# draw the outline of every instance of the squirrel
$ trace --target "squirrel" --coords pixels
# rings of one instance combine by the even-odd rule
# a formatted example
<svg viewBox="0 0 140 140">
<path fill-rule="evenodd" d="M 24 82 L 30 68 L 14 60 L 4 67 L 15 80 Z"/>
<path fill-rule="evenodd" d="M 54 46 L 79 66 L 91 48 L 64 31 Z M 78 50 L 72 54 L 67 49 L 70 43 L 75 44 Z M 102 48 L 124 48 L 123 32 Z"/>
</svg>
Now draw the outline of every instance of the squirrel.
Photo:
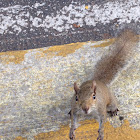
<svg viewBox="0 0 140 140">
<path fill-rule="evenodd" d="M 115 41 L 114 43 L 114 47 L 110 55 L 105 57 L 98 62 L 97 63 L 96 68 L 97 68 L 92 79 L 81 84 L 80 88 L 75 81 L 74 85 L 74 89 L 75 93 L 72 98 L 71 105 L 71 109 L 69 113 L 70 115 L 71 122 L 71 126 L 69 134 L 69 138 L 72 140 L 76 139 L 75 138 L 75 133 L 74 133 L 76 129 L 77 115 L 80 114 L 92 114 L 92 115 L 99 123 L 99 127 L 98 131 L 99 135 L 98 134 L 97 140 L 103 140 L 104 135 L 103 130 L 104 132 L 104 124 L 106 120 L 107 114 L 108 112 L 111 116 L 115 116 L 119 110 L 117 100 L 114 94 L 110 92 L 109 88 L 108 88 L 107 84 L 109 84 L 117 72 L 118 72 L 119 68 L 123 67 L 125 62 L 127 62 L 132 53 L 133 47 L 135 47 L 138 42 L 138 37 L 133 31 L 129 30 L 124 30 L 118 37 Z"/>
</svg>

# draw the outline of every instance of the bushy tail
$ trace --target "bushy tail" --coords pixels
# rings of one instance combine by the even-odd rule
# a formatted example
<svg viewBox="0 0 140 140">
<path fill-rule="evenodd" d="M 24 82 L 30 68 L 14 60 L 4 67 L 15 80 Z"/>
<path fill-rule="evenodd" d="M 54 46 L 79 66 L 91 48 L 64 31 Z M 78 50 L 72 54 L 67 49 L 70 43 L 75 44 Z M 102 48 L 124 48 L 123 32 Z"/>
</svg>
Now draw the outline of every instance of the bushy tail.
<svg viewBox="0 0 140 140">
<path fill-rule="evenodd" d="M 128 62 L 132 55 L 135 46 L 136 48 L 139 41 L 139 37 L 133 31 L 129 30 L 126 30 L 122 32 L 115 41 L 113 45 L 109 51 L 105 56 L 104 55 L 98 63 L 97 61 L 96 70 L 93 77 L 95 80 L 97 79 L 107 84 L 109 84 L 112 80 L 117 72 L 119 72 L 120 67 L 121 68 Z"/>
</svg>

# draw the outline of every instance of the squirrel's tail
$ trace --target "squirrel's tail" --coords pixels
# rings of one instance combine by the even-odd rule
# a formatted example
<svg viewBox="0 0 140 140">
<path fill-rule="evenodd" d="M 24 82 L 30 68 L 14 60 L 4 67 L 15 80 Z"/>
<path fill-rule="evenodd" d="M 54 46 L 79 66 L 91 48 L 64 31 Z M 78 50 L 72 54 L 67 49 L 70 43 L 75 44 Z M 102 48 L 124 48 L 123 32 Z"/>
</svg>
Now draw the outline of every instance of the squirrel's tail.
<svg viewBox="0 0 140 140">
<path fill-rule="evenodd" d="M 121 68 L 128 62 L 131 57 L 133 53 L 134 48 L 136 47 L 139 41 L 139 37 L 133 31 L 129 30 L 126 30 L 122 32 L 115 41 L 113 45 L 109 51 L 107 55 L 103 56 L 99 62 L 97 62 L 96 66 L 96 70 L 93 77 L 95 80 L 97 79 L 107 84 L 109 84 L 112 80 L 119 70 Z"/>
</svg>

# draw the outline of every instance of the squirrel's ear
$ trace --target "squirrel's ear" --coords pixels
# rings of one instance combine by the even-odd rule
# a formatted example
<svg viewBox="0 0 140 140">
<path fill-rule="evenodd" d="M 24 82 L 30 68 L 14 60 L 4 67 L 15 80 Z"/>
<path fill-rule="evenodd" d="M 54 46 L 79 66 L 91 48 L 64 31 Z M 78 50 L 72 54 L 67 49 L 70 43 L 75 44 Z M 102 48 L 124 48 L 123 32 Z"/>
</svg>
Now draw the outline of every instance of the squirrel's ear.
<svg viewBox="0 0 140 140">
<path fill-rule="evenodd" d="M 96 81 L 93 81 L 92 84 L 92 88 L 95 94 L 96 94 Z"/>
<path fill-rule="evenodd" d="M 79 90 L 79 86 L 78 88 L 76 81 L 74 84 L 74 89 L 77 94 Z"/>
</svg>

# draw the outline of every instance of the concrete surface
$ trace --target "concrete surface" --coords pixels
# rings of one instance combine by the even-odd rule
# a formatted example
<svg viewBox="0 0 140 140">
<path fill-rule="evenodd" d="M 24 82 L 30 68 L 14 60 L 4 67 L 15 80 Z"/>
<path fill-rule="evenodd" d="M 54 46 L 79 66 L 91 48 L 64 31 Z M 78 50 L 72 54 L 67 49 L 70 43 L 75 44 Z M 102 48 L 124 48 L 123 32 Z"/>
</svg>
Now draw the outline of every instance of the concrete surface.
<svg viewBox="0 0 140 140">
<path fill-rule="evenodd" d="M 106 55 L 110 55 L 111 50 L 114 46 L 114 42 L 121 31 L 127 28 L 133 29 L 138 34 L 140 34 L 140 7 L 140 0 L 84 0 L 79 0 L 75 1 L 71 0 L 50 0 L 46 1 L 42 0 L 1 0 L 0 3 L 0 140 L 68 140 L 69 126 L 70 121 L 68 113 L 70 109 L 70 100 L 73 94 L 73 84 L 76 80 L 80 84 L 94 76 L 97 71 L 96 64 Z M 109 86 L 116 96 L 119 102 L 119 107 L 120 111 L 118 116 L 113 118 L 109 118 L 105 126 L 105 140 L 136 140 L 140 139 L 140 64 L 140 41 L 132 51 L 129 58 L 119 70 L 111 82 Z M 81 116 L 80 121 L 81 126 L 76 131 L 76 140 L 82 139 L 85 140 L 96 139 L 97 135 L 98 123 L 89 116 L 85 118 Z M 125 117 L 121 122 L 119 119 L 119 115 Z M 20 50 L 18 51 L 11 51 L 13 50 Z"/>
<path fill-rule="evenodd" d="M 56 45 L 60 45 L 72 43 L 89 41 L 91 40 L 95 41 L 100 40 L 116 37 L 121 30 L 127 28 L 133 29 L 140 35 L 140 10 L 139 6 L 140 4 L 140 0 L 78 0 L 46 0 L 48 1 L 40 0 L 9 0 L 2 0 L 0 3 L 0 51 L 3 52 L 10 50 L 24 50 L 43 47 Z"/>
<path fill-rule="evenodd" d="M 38 139 L 38 140 L 45 139 L 55 140 L 60 139 L 68 140 L 69 122 L 70 122 L 68 114 L 70 107 L 70 99 L 74 93 L 73 88 L 73 84 L 76 80 L 79 84 L 93 77 L 95 69 L 95 66 L 100 59 L 105 55 L 110 53 L 110 49 L 115 39 L 109 39 L 96 42 L 87 42 L 67 44 L 68 45 L 53 46 L 49 47 L 23 51 L 17 51 L 1 52 L 0 55 L 0 117 L 0 136 L 1 140 L 25 139 L 29 140 Z M 126 139 L 132 140 L 140 137 L 140 116 L 140 76 L 139 72 L 140 66 L 140 42 L 133 51 L 131 59 L 120 70 L 112 81 L 109 86 L 115 94 L 119 102 L 120 115 L 124 117 L 124 122 L 119 120 L 119 117 L 109 118 L 106 125 L 107 129 L 105 131 L 105 139 L 109 140 L 112 136 L 118 139 Z M 85 124 L 77 129 L 77 139 L 91 139 L 96 137 L 98 125 L 94 120 L 80 122 Z M 81 118 L 81 121 L 84 119 L 93 119 L 91 118 Z"/>
</svg>

